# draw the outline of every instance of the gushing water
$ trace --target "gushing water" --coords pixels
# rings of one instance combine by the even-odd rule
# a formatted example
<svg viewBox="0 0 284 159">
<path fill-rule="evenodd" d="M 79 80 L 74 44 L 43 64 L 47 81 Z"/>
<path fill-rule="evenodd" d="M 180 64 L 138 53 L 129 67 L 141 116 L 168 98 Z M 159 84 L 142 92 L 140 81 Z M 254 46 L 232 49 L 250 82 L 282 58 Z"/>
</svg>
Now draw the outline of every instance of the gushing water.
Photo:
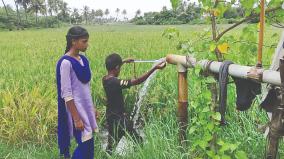
<svg viewBox="0 0 284 159">
<path fill-rule="evenodd" d="M 157 71 L 156 71 L 152 73 L 148 78 L 143 85 L 143 86 L 138 93 L 137 99 L 132 112 L 131 117 L 132 122 L 133 120 L 134 128 L 137 129 L 138 127 L 138 119 L 140 110 L 145 96 L 147 94 L 150 82 L 155 78 Z M 158 60 L 155 60 L 155 62 L 152 67 L 152 68 L 156 66 L 159 63 L 166 60 L 164 59 L 166 58 L 162 58 Z"/>
</svg>

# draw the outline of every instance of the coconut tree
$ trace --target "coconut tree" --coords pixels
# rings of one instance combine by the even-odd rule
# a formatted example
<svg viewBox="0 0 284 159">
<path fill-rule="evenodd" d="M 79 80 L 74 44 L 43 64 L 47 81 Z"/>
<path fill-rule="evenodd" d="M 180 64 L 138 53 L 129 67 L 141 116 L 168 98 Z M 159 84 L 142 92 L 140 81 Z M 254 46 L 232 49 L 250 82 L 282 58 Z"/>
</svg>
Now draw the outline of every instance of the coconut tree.
<svg viewBox="0 0 284 159">
<path fill-rule="evenodd" d="M 100 9 L 96 10 L 95 15 L 97 18 L 98 16 L 99 21 L 98 19 L 99 23 L 101 23 L 101 20 L 104 14 L 103 10 Z"/>
<path fill-rule="evenodd" d="M 125 8 L 122 12 L 123 17 L 124 15 L 124 19 L 126 22 L 127 18 L 127 16 L 126 18 L 127 12 Z"/>
<path fill-rule="evenodd" d="M 141 10 L 139 8 L 136 12 L 135 17 L 137 17 L 141 15 Z"/>
<path fill-rule="evenodd" d="M 116 12 L 117 16 L 116 14 L 116 22 L 118 20 L 118 16 L 120 12 L 120 9 L 118 7 L 115 12 Z"/>
<path fill-rule="evenodd" d="M 21 5 L 24 9 L 25 15 L 25 19 L 27 22 L 27 12 L 28 6 L 31 2 L 31 0 L 16 0 L 17 3 Z"/>
<path fill-rule="evenodd" d="M 72 18 L 75 22 L 75 24 L 78 24 L 79 19 L 80 21 L 80 17 L 79 10 L 76 8 L 74 8 L 71 16 L 72 16 Z"/>
<path fill-rule="evenodd" d="M 105 17 L 106 15 L 106 19 L 108 19 L 108 16 L 110 13 L 109 9 L 106 9 L 104 12 Z"/>
<path fill-rule="evenodd" d="M 4 1 L 5 0 L 2 0 L 3 5 L 6 13 L 8 19 L 9 16 L 6 5 Z"/>
<path fill-rule="evenodd" d="M 47 1 L 48 5 L 48 11 L 50 16 L 53 16 L 53 12 L 58 12 L 59 5 L 58 7 L 57 3 L 57 0 L 49 0 Z"/>
<path fill-rule="evenodd" d="M 38 24 L 38 14 L 40 13 L 45 14 L 46 12 L 46 6 L 44 4 L 44 0 L 31 0 L 31 3 L 28 9 L 28 13 L 29 12 L 35 13 L 36 19 L 36 24 Z"/>
<path fill-rule="evenodd" d="M 19 11 L 19 6 L 17 1 L 15 0 L 14 1 L 16 7 L 17 19 L 17 29 L 19 29 L 21 24 L 21 19 Z"/>
<path fill-rule="evenodd" d="M 89 15 L 89 22 L 94 23 L 95 19 L 95 15 L 96 17 L 95 13 L 96 14 L 94 9 L 91 9 L 91 11 Z"/>
<path fill-rule="evenodd" d="M 60 20 L 65 21 L 69 19 L 69 16 L 70 8 L 68 8 L 68 4 L 65 2 L 61 1 L 61 3 L 59 5 L 59 9 L 60 13 L 59 14 L 61 18 Z"/>
<path fill-rule="evenodd" d="M 85 23 L 88 24 L 88 17 L 90 12 L 90 8 L 87 6 L 83 6 L 83 15 L 85 19 Z"/>
</svg>

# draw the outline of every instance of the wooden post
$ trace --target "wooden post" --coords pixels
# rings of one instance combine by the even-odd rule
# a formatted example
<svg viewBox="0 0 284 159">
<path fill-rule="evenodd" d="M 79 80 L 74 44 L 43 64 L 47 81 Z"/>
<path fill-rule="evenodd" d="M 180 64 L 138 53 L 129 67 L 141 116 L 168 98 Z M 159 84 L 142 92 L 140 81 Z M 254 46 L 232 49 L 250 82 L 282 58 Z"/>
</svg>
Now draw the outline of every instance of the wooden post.
<svg viewBox="0 0 284 159">
<path fill-rule="evenodd" d="M 185 147 L 186 147 L 186 131 L 188 124 L 188 109 L 187 111 L 188 105 L 188 92 L 187 73 L 187 68 L 181 65 L 178 65 L 178 112 L 177 116 L 179 121 L 179 138 L 182 146 Z"/>
<path fill-rule="evenodd" d="M 260 67 L 261 69 L 262 65 L 262 60 L 263 44 L 264 32 L 265 16 L 265 5 L 264 1 L 266 0 L 261 0 L 261 4 L 259 5 L 261 5 L 260 20 L 260 25 L 259 36 L 258 51 L 257 63 L 257 67 Z"/>
</svg>

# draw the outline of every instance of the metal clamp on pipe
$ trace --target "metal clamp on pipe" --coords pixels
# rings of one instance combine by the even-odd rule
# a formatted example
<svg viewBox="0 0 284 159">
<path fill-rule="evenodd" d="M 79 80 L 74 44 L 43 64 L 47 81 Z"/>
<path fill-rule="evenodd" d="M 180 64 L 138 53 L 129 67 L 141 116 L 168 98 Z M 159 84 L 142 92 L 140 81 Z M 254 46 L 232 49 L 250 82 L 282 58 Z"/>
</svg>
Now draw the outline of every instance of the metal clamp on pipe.
<svg viewBox="0 0 284 159">
<path fill-rule="evenodd" d="M 262 82 L 263 78 L 263 75 L 264 69 L 256 67 L 252 67 L 247 74 L 247 78 L 260 82 Z"/>
</svg>

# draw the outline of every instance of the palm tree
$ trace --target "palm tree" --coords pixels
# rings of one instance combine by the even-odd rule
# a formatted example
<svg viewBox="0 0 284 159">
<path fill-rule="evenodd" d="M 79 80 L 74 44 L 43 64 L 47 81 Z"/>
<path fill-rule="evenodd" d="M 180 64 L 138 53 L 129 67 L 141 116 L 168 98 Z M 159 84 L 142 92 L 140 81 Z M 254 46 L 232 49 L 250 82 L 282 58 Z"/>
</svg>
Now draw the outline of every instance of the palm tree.
<svg viewBox="0 0 284 159">
<path fill-rule="evenodd" d="M 58 28 L 59 26 L 59 18 L 58 13 L 60 9 L 60 7 L 59 9 L 60 5 L 64 2 L 61 0 L 47 0 L 47 5 L 48 3 L 47 7 L 48 5 L 48 10 L 47 10 L 50 16 L 54 16 L 53 15 L 54 12 L 57 20 Z"/>
<path fill-rule="evenodd" d="M 141 15 L 141 10 L 139 8 L 136 12 L 135 18 L 136 17 L 137 17 Z"/>
<path fill-rule="evenodd" d="M 104 13 L 105 16 L 106 14 L 106 18 L 107 20 L 108 16 L 110 13 L 109 9 L 106 9 Z"/>
<path fill-rule="evenodd" d="M 47 1 L 49 8 L 48 6 L 48 11 L 51 17 L 52 15 L 53 17 L 53 11 L 57 10 L 56 11 L 58 10 L 58 6 L 56 4 L 55 0 L 49 0 Z"/>
<path fill-rule="evenodd" d="M 116 17 L 116 22 L 118 19 L 118 15 L 120 11 L 120 9 L 118 7 L 115 12 L 116 12 L 117 16 Z"/>
<path fill-rule="evenodd" d="M 166 6 L 163 6 L 162 11 L 165 12 L 168 10 Z"/>
<path fill-rule="evenodd" d="M 73 9 L 72 17 L 75 21 L 75 25 L 76 23 L 77 25 L 80 18 L 79 10 L 76 8 Z"/>
<path fill-rule="evenodd" d="M 21 24 L 21 19 L 18 7 L 18 2 L 15 0 L 14 1 L 16 7 L 17 17 L 17 28 L 18 30 Z"/>
<path fill-rule="evenodd" d="M 91 9 L 87 6 L 83 6 L 83 15 L 85 19 L 86 24 L 88 24 L 88 18 L 90 10 Z"/>
<path fill-rule="evenodd" d="M 61 6 L 63 2 L 64 4 L 63 0 L 48 0 L 49 10 L 48 8 L 49 15 L 50 13 L 51 17 L 54 12 L 56 16 L 59 21 L 59 19 L 58 15 L 60 8 L 60 4 Z"/>
<path fill-rule="evenodd" d="M 17 0 L 18 5 L 19 4 L 24 8 L 25 16 L 26 22 L 27 20 L 27 10 L 28 6 L 31 2 L 31 0 Z"/>
<path fill-rule="evenodd" d="M 98 17 L 99 17 L 99 23 L 101 23 L 101 20 L 104 14 L 103 10 L 99 9 L 97 11 L 96 9 L 95 16 Z"/>
<path fill-rule="evenodd" d="M 96 13 L 94 9 L 92 9 L 90 13 L 89 17 L 90 19 L 88 20 L 92 22 L 90 23 L 94 23 L 95 21 Z"/>
<path fill-rule="evenodd" d="M 32 12 L 35 13 L 36 17 L 36 24 L 38 24 L 38 13 L 42 13 L 45 14 L 46 6 L 44 5 L 44 1 L 40 0 L 32 0 L 29 9 L 28 7 L 28 12 Z"/>
<path fill-rule="evenodd" d="M 68 20 L 69 16 L 69 14 L 70 8 L 68 8 L 68 4 L 65 2 L 61 1 L 60 5 L 59 3 L 60 16 L 63 18 L 61 20 L 65 21 L 63 20 Z"/>
<path fill-rule="evenodd" d="M 122 13 L 124 16 L 124 20 L 127 20 L 127 16 L 126 18 L 127 12 L 125 8 Z"/>
<path fill-rule="evenodd" d="M 9 17 L 9 16 L 6 5 L 5 4 L 4 0 L 2 0 L 3 5 L 7 16 L 8 19 Z"/>
</svg>

